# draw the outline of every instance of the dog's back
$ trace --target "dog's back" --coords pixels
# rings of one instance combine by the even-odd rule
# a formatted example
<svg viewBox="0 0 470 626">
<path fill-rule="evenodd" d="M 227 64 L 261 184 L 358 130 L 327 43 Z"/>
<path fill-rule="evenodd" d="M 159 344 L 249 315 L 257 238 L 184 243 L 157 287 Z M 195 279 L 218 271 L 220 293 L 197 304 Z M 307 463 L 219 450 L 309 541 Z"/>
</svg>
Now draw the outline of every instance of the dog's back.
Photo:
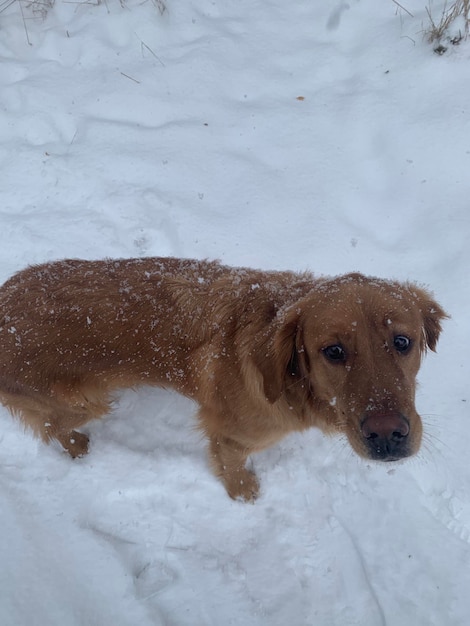
<svg viewBox="0 0 470 626">
<path fill-rule="evenodd" d="M 104 376 L 109 383 L 135 384 L 135 376 L 142 378 L 165 360 L 167 364 L 179 365 L 177 355 L 179 339 L 178 334 L 178 312 L 173 305 L 169 283 L 173 279 L 197 275 L 211 281 L 224 270 L 215 264 L 195 264 L 185 260 L 139 260 L 90 262 L 71 260 L 31 267 L 11 278 L 0 291 L 0 391 L 32 395 L 40 393 L 52 393 L 56 384 L 63 388 L 68 385 L 96 383 Z M 173 328 L 169 334 L 168 324 Z"/>
<path fill-rule="evenodd" d="M 220 326 L 221 318 L 230 316 L 237 307 L 237 290 L 246 291 L 247 281 L 255 289 L 268 285 L 270 275 L 281 302 L 285 302 L 287 288 L 300 278 L 290 273 L 262 273 L 242 268 L 231 268 L 212 262 L 170 258 L 147 258 L 143 259 L 94 261 L 68 260 L 30 267 L 12 277 L 0 289 L 0 391 L 11 393 L 48 393 L 54 384 L 64 385 L 82 381 L 106 379 L 107 384 L 114 380 L 118 386 L 130 386 L 147 381 L 169 383 L 184 370 L 188 352 Z M 184 380 L 176 384 L 184 393 Z"/>
</svg>

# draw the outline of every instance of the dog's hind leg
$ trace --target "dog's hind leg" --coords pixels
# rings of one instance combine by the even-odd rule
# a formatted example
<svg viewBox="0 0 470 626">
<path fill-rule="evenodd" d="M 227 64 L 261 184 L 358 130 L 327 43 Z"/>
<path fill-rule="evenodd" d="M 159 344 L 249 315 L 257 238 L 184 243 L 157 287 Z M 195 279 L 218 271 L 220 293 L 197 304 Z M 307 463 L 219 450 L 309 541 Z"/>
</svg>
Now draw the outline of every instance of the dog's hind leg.
<svg viewBox="0 0 470 626">
<path fill-rule="evenodd" d="M 85 414 L 80 415 L 72 411 L 68 413 L 66 408 L 60 411 L 54 411 L 47 407 L 38 407 L 36 410 L 29 407 L 18 411 L 24 423 L 28 426 L 32 428 L 36 435 L 40 436 L 45 443 L 49 443 L 52 440 L 56 439 L 73 458 L 85 455 L 88 451 L 88 444 L 89 440 L 88 436 L 74 430 L 90 420 L 90 416 Z"/>
<path fill-rule="evenodd" d="M 48 435 L 50 439 L 52 438 L 57 440 L 70 455 L 73 458 L 84 456 L 88 451 L 89 437 L 85 434 L 69 428 L 54 428 L 48 427 L 49 432 Z M 86 423 L 89 419 L 85 418 L 82 423 Z"/>
<path fill-rule="evenodd" d="M 110 408 L 110 401 L 105 393 L 94 392 L 87 397 L 78 390 L 58 394 L 54 389 L 54 393 L 39 397 L 34 396 L 1 392 L 1 401 L 14 414 L 18 415 L 26 425 L 32 429 L 36 435 L 42 438 L 44 442 L 48 443 L 52 440 L 56 439 L 73 458 L 85 455 L 88 451 L 89 437 L 75 430 L 92 419 L 96 419 L 109 412 Z"/>
<path fill-rule="evenodd" d="M 85 455 L 88 451 L 89 436 L 75 430 L 91 420 L 99 418 L 110 411 L 111 405 L 106 389 L 91 386 L 73 387 L 60 386 L 57 384 L 54 388 L 54 395 L 57 399 L 57 405 L 50 414 L 44 433 L 47 439 L 56 439 L 73 458 Z"/>
</svg>

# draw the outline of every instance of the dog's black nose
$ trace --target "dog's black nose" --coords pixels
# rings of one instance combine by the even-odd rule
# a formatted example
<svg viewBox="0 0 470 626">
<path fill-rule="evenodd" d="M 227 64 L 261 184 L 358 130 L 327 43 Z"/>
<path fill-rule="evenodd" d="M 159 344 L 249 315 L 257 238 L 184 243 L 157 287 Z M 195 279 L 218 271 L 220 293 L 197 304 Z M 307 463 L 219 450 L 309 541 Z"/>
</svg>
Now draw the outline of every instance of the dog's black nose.
<svg viewBox="0 0 470 626">
<path fill-rule="evenodd" d="M 397 460 L 404 457 L 409 456 L 408 436 L 410 431 L 408 422 L 405 417 L 398 413 L 372 413 L 367 415 L 364 419 L 361 425 L 361 432 L 364 438 L 370 458 L 377 460 L 388 461 Z"/>
</svg>

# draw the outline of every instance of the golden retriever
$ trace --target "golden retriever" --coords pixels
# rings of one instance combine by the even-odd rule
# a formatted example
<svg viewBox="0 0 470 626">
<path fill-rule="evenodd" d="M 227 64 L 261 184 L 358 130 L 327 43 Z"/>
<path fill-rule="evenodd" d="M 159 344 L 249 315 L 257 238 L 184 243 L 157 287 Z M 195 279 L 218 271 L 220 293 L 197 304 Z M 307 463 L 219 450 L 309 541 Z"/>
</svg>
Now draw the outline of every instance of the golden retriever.
<svg viewBox="0 0 470 626">
<path fill-rule="evenodd" d="M 113 390 L 146 384 L 173 388 L 198 402 L 200 427 L 208 437 L 211 462 L 231 498 L 255 500 L 259 487 L 256 476 L 245 466 L 248 455 L 273 444 L 289 433 L 316 426 L 326 433 L 345 433 L 353 449 L 362 457 L 390 462 L 418 452 L 423 426 L 414 404 L 417 371 L 426 348 L 435 349 L 445 313 L 428 292 L 414 285 L 367 277 L 357 273 L 333 278 L 313 277 L 310 273 L 270 272 L 224 266 L 216 262 L 169 258 L 140 258 L 124 260 L 64 260 L 27 268 L 12 277 L 0 289 L 0 401 L 47 441 L 55 437 L 74 458 L 88 450 L 88 437 L 75 429 L 111 411 Z"/>
</svg>

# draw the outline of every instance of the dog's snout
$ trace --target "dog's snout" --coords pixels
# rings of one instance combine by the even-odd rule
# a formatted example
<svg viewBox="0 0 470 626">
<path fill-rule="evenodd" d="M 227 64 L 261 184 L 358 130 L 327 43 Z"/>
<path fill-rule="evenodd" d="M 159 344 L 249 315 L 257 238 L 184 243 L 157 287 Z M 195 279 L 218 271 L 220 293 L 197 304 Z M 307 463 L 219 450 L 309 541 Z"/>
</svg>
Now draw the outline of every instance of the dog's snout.
<svg viewBox="0 0 470 626">
<path fill-rule="evenodd" d="M 364 420 L 361 428 L 363 435 L 367 438 L 386 438 L 395 437 L 399 438 L 408 436 L 409 430 L 409 426 L 403 415 L 392 413 L 394 414 L 376 415 L 369 415 Z"/>
<path fill-rule="evenodd" d="M 410 432 L 409 424 L 405 417 L 398 413 L 382 414 L 373 413 L 366 416 L 363 421 L 361 427 L 361 433 L 364 438 L 367 449 L 370 457 L 377 460 L 390 461 L 397 460 L 409 455 L 408 436 Z"/>
</svg>

